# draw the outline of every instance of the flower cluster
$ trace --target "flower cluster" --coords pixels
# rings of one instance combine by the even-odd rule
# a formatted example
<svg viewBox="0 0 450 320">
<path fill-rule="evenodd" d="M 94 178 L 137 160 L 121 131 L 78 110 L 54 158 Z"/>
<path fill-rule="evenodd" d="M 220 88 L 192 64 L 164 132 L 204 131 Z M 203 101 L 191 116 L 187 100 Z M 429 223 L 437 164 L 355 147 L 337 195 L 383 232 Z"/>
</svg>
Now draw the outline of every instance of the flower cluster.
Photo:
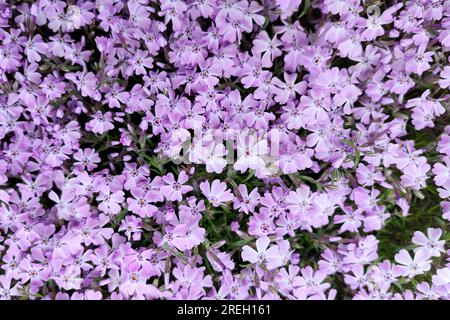
<svg viewBox="0 0 450 320">
<path fill-rule="evenodd" d="M 450 252 L 445 244 L 450 238 L 450 0 L 383 1 L 371 0 L 144 0 L 0 1 L 0 299 L 450 299 Z"/>
</svg>

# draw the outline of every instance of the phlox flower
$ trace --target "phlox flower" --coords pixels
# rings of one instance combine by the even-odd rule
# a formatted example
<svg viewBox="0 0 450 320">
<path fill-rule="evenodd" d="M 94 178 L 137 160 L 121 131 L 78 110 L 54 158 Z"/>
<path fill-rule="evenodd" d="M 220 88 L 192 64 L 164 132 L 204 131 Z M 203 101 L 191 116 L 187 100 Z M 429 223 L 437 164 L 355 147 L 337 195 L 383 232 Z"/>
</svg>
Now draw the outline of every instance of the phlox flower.
<svg viewBox="0 0 450 320">
<path fill-rule="evenodd" d="M 412 241 L 415 244 L 419 246 L 419 247 L 415 249 L 416 252 L 420 250 L 424 250 L 428 255 L 435 257 L 439 257 L 444 251 L 445 240 L 440 240 L 442 233 L 442 229 L 432 228 L 427 228 L 427 237 L 423 232 L 417 231 L 414 234 Z"/>
<path fill-rule="evenodd" d="M 165 183 L 160 189 L 163 193 L 165 198 L 171 201 L 182 201 L 182 195 L 187 193 L 194 189 L 190 186 L 184 184 L 189 180 L 189 178 L 185 171 L 180 171 L 179 175 L 177 180 L 175 180 L 174 176 L 171 172 L 162 178 Z"/>
<path fill-rule="evenodd" d="M 97 167 L 97 163 L 99 163 L 101 159 L 100 159 L 99 155 L 95 152 L 95 150 L 88 148 L 84 149 L 81 149 L 76 152 L 73 156 L 76 161 L 77 159 L 77 162 L 75 162 L 75 166 L 78 170 L 82 170 L 86 169 L 90 171 Z"/>
<path fill-rule="evenodd" d="M 388 260 L 384 260 L 384 261 L 380 263 L 373 267 L 371 277 L 375 279 L 377 283 L 381 283 L 385 282 L 389 284 L 396 281 L 398 277 L 402 276 L 403 275 L 403 271 L 402 267 L 392 263 Z"/>
<path fill-rule="evenodd" d="M 417 52 L 411 52 L 406 54 L 407 59 L 405 65 L 405 69 L 407 73 L 415 73 L 422 76 L 422 73 L 430 68 L 430 64 L 429 64 L 432 60 L 433 52 L 425 52 L 426 48 L 426 45 L 421 45 L 417 50 Z"/>
<path fill-rule="evenodd" d="M 138 215 L 143 218 L 146 217 L 152 217 L 154 213 L 158 210 L 157 207 L 150 203 L 154 202 L 151 196 L 151 191 L 146 191 L 140 188 L 134 188 L 130 190 L 133 198 L 127 198 L 128 210 Z"/>
<path fill-rule="evenodd" d="M 277 39 L 277 37 L 276 36 L 271 39 L 270 38 L 267 33 L 268 32 L 262 31 L 264 32 L 259 33 L 253 42 L 254 46 L 253 47 L 253 52 L 258 53 L 262 53 L 265 55 L 263 56 L 268 56 L 269 60 L 272 61 L 276 58 L 282 55 L 282 51 L 277 48 L 281 45 L 281 41 Z"/>
<path fill-rule="evenodd" d="M 86 129 L 91 131 L 97 134 L 102 134 L 114 128 L 112 116 L 112 112 L 107 112 L 104 114 L 99 111 L 94 115 L 92 117 L 93 119 L 86 124 Z"/>
<path fill-rule="evenodd" d="M 1 275 L 0 278 L 0 300 L 11 300 L 12 297 L 15 297 L 20 295 L 19 291 L 20 285 L 18 284 L 12 286 L 13 278 L 9 275 Z"/>
<path fill-rule="evenodd" d="M 406 187 L 410 187 L 417 190 L 426 187 L 426 181 L 428 178 L 427 173 L 431 167 L 426 163 L 418 165 L 412 164 L 405 168 L 404 173 L 401 178 L 402 184 Z"/>
<path fill-rule="evenodd" d="M 329 283 L 323 283 L 327 275 L 319 270 L 315 272 L 310 266 L 301 269 L 301 276 L 296 278 L 295 279 L 294 286 L 297 287 L 293 292 L 295 296 L 299 298 L 308 296 L 309 295 L 322 293 L 331 286 Z"/>
<path fill-rule="evenodd" d="M 262 157 L 267 155 L 268 149 L 268 144 L 266 138 L 258 139 L 254 136 L 250 136 L 248 140 L 244 134 L 240 134 L 238 138 L 237 153 L 238 158 L 234 165 L 234 169 L 238 170 L 242 173 L 250 169 L 256 170 L 265 166 L 265 162 Z"/>
<path fill-rule="evenodd" d="M 430 270 L 431 266 L 429 258 L 430 258 L 429 253 L 423 250 L 416 251 L 412 259 L 410 255 L 405 249 L 401 249 L 395 256 L 395 261 L 399 263 L 402 271 L 403 275 L 411 278 L 417 275 L 422 274 L 427 271 Z"/>
<path fill-rule="evenodd" d="M 227 184 L 217 179 L 210 184 L 208 180 L 200 183 L 200 189 L 203 194 L 214 207 L 217 207 L 226 203 L 233 200 L 234 197 L 230 190 L 227 189 Z"/>
<path fill-rule="evenodd" d="M 334 223 L 342 224 L 341 228 L 338 231 L 342 233 L 346 231 L 354 232 L 358 232 L 358 228 L 362 225 L 362 218 L 361 211 L 359 210 L 354 210 L 350 207 L 346 206 L 342 207 L 341 207 L 344 213 L 343 215 L 335 215 L 334 218 Z"/>
<path fill-rule="evenodd" d="M 122 272 L 120 279 L 121 280 L 119 288 L 120 292 L 127 296 L 129 296 L 137 299 L 152 298 L 159 298 L 160 294 L 159 290 L 152 285 L 146 283 L 149 277 L 144 269 L 139 269 L 138 265 L 131 264 L 127 269 Z"/>
<path fill-rule="evenodd" d="M 433 284 L 438 285 L 448 285 L 450 282 L 450 269 L 448 268 L 441 268 L 443 269 L 439 269 L 436 271 L 436 275 L 433 275 L 432 280 Z"/>
<path fill-rule="evenodd" d="M 123 191 L 119 191 L 113 192 L 109 190 L 100 193 L 96 198 L 99 203 L 98 208 L 102 211 L 108 214 L 114 215 L 118 214 L 121 210 L 121 205 L 125 200 L 124 193 Z"/>
<path fill-rule="evenodd" d="M 248 194 L 248 189 L 246 185 L 244 184 L 240 184 L 237 190 L 237 194 L 233 201 L 234 201 L 233 209 L 238 209 L 246 213 L 254 212 L 255 207 L 256 207 L 260 200 L 260 195 L 257 188 L 255 188 L 249 193 Z"/>
<path fill-rule="evenodd" d="M 268 236 L 275 233 L 275 225 L 273 221 L 273 217 L 272 217 L 266 212 L 260 212 L 250 217 L 248 225 L 248 233 L 251 235 L 255 235 L 259 237 Z"/>
<path fill-rule="evenodd" d="M 273 245 L 269 247 L 270 243 L 270 239 L 267 237 L 261 237 L 256 240 L 256 250 L 247 245 L 242 248 L 242 258 L 244 261 L 248 261 L 253 264 L 265 264 L 269 270 L 274 269 L 282 265 L 282 261 L 280 257 L 280 249 L 278 245 Z"/>
<path fill-rule="evenodd" d="M 450 66 L 445 66 L 441 72 L 440 74 L 441 80 L 440 78 L 439 83 L 440 87 L 444 89 L 450 87 Z"/>
</svg>

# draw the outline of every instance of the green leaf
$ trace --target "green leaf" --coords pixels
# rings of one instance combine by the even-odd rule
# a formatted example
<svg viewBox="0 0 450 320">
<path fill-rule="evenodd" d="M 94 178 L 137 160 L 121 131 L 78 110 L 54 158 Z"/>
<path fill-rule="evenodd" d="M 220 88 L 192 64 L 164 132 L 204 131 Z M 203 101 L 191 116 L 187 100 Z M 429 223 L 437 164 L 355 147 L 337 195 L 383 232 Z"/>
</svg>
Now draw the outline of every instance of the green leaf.
<svg viewBox="0 0 450 320">
<path fill-rule="evenodd" d="M 266 16 L 265 19 L 265 21 L 262 28 L 264 30 L 267 28 L 270 22 L 269 16 Z"/>
<path fill-rule="evenodd" d="M 321 183 L 314 179 L 310 177 L 302 175 L 299 175 L 298 178 L 304 181 L 309 182 L 315 185 L 316 185 L 316 186 L 319 190 L 323 190 L 323 187 Z"/>
<path fill-rule="evenodd" d="M 128 210 L 129 209 L 125 208 L 117 215 L 116 220 L 116 226 L 118 226 L 123 219 L 124 219 L 128 212 Z"/>
<path fill-rule="evenodd" d="M 354 142 L 352 140 L 348 139 L 342 139 L 341 142 L 346 144 L 354 148 L 355 146 Z"/>
<path fill-rule="evenodd" d="M 178 258 L 184 263 L 187 264 L 189 263 L 186 257 L 183 253 L 178 251 L 178 250 L 170 248 L 167 242 L 166 241 L 163 245 L 163 248 L 168 251 L 173 255 L 174 255 Z"/>
<path fill-rule="evenodd" d="M 354 164 L 353 169 L 356 169 L 358 166 L 360 162 L 360 152 L 358 148 L 355 148 L 355 160 Z"/>
<path fill-rule="evenodd" d="M 252 178 L 255 174 L 255 170 L 251 169 L 248 175 L 242 182 L 246 182 Z"/>
<path fill-rule="evenodd" d="M 253 241 L 254 239 L 255 238 L 251 237 L 250 238 L 239 240 L 230 244 L 230 246 L 235 247 L 241 247 Z"/>
<path fill-rule="evenodd" d="M 299 19 L 303 17 L 303 16 L 307 14 L 310 8 L 310 0 L 305 0 L 304 2 L 304 6 L 302 11 L 299 16 Z"/>
<path fill-rule="evenodd" d="M 341 142 L 348 145 L 354 149 L 355 155 L 353 170 L 354 168 L 355 170 L 360 162 L 361 155 L 359 150 L 357 146 L 354 141 L 347 139 L 342 139 Z"/>
</svg>

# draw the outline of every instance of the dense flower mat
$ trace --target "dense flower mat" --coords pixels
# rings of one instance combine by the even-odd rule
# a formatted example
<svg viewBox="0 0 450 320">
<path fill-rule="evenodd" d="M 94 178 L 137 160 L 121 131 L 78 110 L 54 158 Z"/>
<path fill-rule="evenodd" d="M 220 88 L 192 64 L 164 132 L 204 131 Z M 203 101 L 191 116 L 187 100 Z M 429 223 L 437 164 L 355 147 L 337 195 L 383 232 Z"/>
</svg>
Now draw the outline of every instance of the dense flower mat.
<svg viewBox="0 0 450 320">
<path fill-rule="evenodd" d="M 450 267 L 446 241 L 450 239 L 450 94 L 450 0 L 381 1 L 343 0 L 194 0 L 0 1 L 0 299 L 446 299 L 450 297 Z"/>
</svg>

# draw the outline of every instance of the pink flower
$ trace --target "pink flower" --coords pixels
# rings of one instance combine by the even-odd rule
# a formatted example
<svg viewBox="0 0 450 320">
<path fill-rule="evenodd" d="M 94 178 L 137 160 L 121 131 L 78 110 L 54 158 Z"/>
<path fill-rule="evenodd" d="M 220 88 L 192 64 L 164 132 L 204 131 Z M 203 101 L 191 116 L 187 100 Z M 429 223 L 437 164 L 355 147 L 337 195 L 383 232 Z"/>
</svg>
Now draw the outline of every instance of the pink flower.
<svg viewBox="0 0 450 320">
<path fill-rule="evenodd" d="M 99 163 L 101 159 L 95 151 L 94 149 L 86 148 L 85 150 L 81 149 L 76 152 L 73 156 L 75 160 L 78 160 L 78 162 L 75 162 L 75 166 L 78 170 L 82 170 L 86 169 L 89 171 L 91 171 L 97 167 L 97 163 Z"/>
<path fill-rule="evenodd" d="M 344 212 L 344 214 L 342 215 L 335 215 L 334 218 L 334 223 L 342 224 L 341 228 L 339 230 L 340 234 L 346 231 L 354 232 L 358 232 L 358 228 L 362 225 L 362 221 L 361 210 L 357 210 L 353 211 L 354 210 L 350 207 L 345 206 L 341 208 Z"/>
<path fill-rule="evenodd" d="M 280 256 L 280 249 L 278 245 L 274 245 L 269 248 L 270 243 L 270 239 L 267 237 L 261 237 L 256 240 L 256 250 L 247 245 L 242 248 L 242 252 L 241 256 L 244 261 L 249 261 L 250 263 L 259 265 L 262 264 L 266 265 L 269 270 L 277 268 L 284 264 Z"/>
<path fill-rule="evenodd" d="M 273 78 L 273 83 L 276 87 L 275 91 L 276 95 L 275 100 L 281 104 L 285 104 L 290 98 L 295 98 L 296 93 L 300 95 L 305 93 L 306 89 L 306 82 L 295 83 L 296 81 L 297 75 L 295 74 L 290 75 L 286 73 L 284 73 L 285 82 L 283 82 L 277 78 Z"/>
<path fill-rule="evenodd" d="M 405 249 L 401 249 L 399 253 L 395 255 L 395 261 L 399 263 L 404 276 L 407 276 L 411 278 L 417 275 L 422 274 L 427 271 L 430 270 L 431 266 L 429 258 L 430 258 L 428 253 L 422 250 L 417 251 L 412 259 L 410 255 Z"/>
<path fill-rule="evenodd" d="M 167 200 L 174 201 L 182 201 L 182 195 L 187 193 L 194 189 L 190 186 L 184 185 L 189 179 L 185 171 L 180 171 L 179 175 L 177 180 L 175 180 L 174 176 L 171 172 L 163 177 L 163 181 L 167 184 L 160 188 L 161 192 L 163 192 L 164 196 Z"/>
<path fill-rule="evenodd" d="M 99 209 L 104 212 L 108 214 L 114 215 L 118 214 L 121 210 L 121 205 L 125 200 L 123 191 L 112 192 L 108 190 L 104 192 L 102 192 L 98 195 L 96 199 L 100 202 L 98 206 Z"/>
<path fill-rule="evenodd" d="M 412 241 L 415 244 L 420 246 L 414 250 L 416 252 L 420 250 L 424 250 L 429 256 L 437 257 L 441 256 L 442 252 L 445 252 L 444 248 L 445 240 L 440 240 L 442 233 L 442 229 L 432 228 L 427 228 L 427 237 L 423 232 L 417 231 L 414 234 Z"/>
<path fill-rule="evenodd" d="M 268 149 L 267 140 L 263 138 L 264 139 L 258 140 L 255 136 L 250 136 L 249 140 L 244 134 L 240 134 L 239 137 L 237 149 L 237 156 L 238 158 L 234 165 L 234 169 L 238 170 L 242 173 L 250 169 L 259 169 L 265 167 L 265 162 L 263 157 L 267 155 Z"/>
<path fill-rule="evenodd" d="M 310 188 L 306 185 L 302 185 L 294 191 L 290 191 L 287 197 L 286 196 L 287 207 L 292 213 L 296 214 L 300 214 L 308 212 L 314 208 L 313 201 L 315 195 L 311 192 Z"/>
<path fill-rule="evenodd" d="M 401 181 L 403 186 L 412 188 L 417 190 L 426 187 L 426 181 L 428 178 L 427 173 L 431 168 L 426 162 L 419 165 L 411 164 L 405 168 L 404 173 L 401 177 Z"/>
<path fill-rule="evenodd" d="M 432 280 L 433 284 L 437 285 L 442 286 L 448 285 L 450 282 L 450 269 L 446 267 L 446 268 L 439 269 L 436 271 L 436 275 L 434 275 L 432 276 Z"/>
<path fill-rule="evenodd" d="M 440 87 L 444 89 L 450 87 L 450 66 L 445 66 L 441 72 L 440 74 L 441 80 L 439 80 L 439 83 Z"/>
<path fill-rule="evenodd" d="M 263 31 L 258 34 L 253 42 L 253 52 L 258 53 L 263 53 L 271 61 L 280 56 L 281 56 L 282 52 L 278 47 L 281 45 L 281 40 L 280 42 L 275 35 L 271 40 L 268 35 L 267 32 Z"/>
<path fill-rule="evenodd" d="M 99 111 L 98 111 L 92 116 L 90 117 L 94 118 L 86 124 L 86 129 L 98 134 L 102 134 L 114 128 L 112 116 L 112 112 L 107 112 L 104 114 Z"/>
<path fill-rule="evenodd" d="M 239 211 L 242 211 L 248 214 L 248 213 L 253 212 L 258 203 L 259 203 L 260 197 L 259 193 L 257 188 L 254 188 L 249 195 L 246 184 L 240 184 L 238 188 L 238 194 L 234 199 L 234 204 L 233 209 L 239 209 Z"/>
<path fill-rule="evenodd" d="M 127 70 L 127 74 L 130 75 L 134 74 L 139 75 L 146 75 L 147 73 L 146 69 L 144 68 L 152 68 L 153 64 L 153 58 L 149 57 L 148 56 L 148 52 L 146 51 L 141 50 L 137 50 L 134 56 L 130 59 L 129 66 Z"/>
<path fill-rule="evenodd" d="M 243 32 L 252 32 L 252 24 L 249 24 L 248 21 L 241 18 L 232 18 L 229 20 L 227 19 L 219 24 L 219 33 L 223 36 L 223 40 L 230 43 L 241 42 Z"/>
<path fill-rule="evenodd" d="M 98 80 L 95 74 L 92 72 L 84 73 L 86 72 L 77 72 L 75 73 L 66 73 L 65 77 L 75 83 L 78 89 L 83 97 L 90 97 L 96 101 L 100 101 L 101 95 L 97 88 L 98 84 Z"/>
<path fill-rule="evenodd" d="M 153 299 L 158 298 L 160 295 L 159 290 L 152 285 L 146 283 L 149 277 L 145 269 L 139 269 L 138 265 L 130 264 L 127 269 L 122 272 L 120 279 L 120 284 L 119 288 L 120 292 L 128 296 L 140 299 L 148 298 Z"/>
<path fill-rule="evenodd" d="M 315 272 L 312 267 L 309 266 L 301 269 L 301 277 L 296 277 L 293 284 L 298 289 L 294 289 L 294 295 L 299 298 L 301 297 L 305 297 L 311 294 L 318 294 L 323 293 L 323 291 L 330 287 L 330 283 L 322 283 L 328 275 L 319 270 Z"/>
<path fill-rule="evenodd" d="M 127 198 L 128 210 L 138 215 L 143 218 L 147 217 L 151 217 L 157 212 L 158 208 L 150 203 L 154 202 L 151 196 L 151 191 L 146 191 L 141 188 L 132 188 L 130 191 L 133 197 L 134 198 Z"/>
<path fill-rule="evenodd" d="M 214 207 L 217 207 L 226 203 L 226 202 L 233 201 L 234 197 L 230 190 L 227 189 L 226 183 L 219 181 L 221 180 L 215 179 L 210 186 L 209 181 L 205 181 L 200 184 L 200 189 L 203 194 Z"/>
<path fill-rule="evenodd" d="M 415 73 L 422 76 L 422 73 L 430 68 L 430 63 L 433 59 L 432 58 L 434 54 L 433 52 L 425 52 L 426 48 L 426 45 L 421 45 L 417 50 L 417 52 L 414 52 L 415 50 L 408 52 L 405 57 L 406 57 L 405 69 L 407 73 Z"/>
</svg>

